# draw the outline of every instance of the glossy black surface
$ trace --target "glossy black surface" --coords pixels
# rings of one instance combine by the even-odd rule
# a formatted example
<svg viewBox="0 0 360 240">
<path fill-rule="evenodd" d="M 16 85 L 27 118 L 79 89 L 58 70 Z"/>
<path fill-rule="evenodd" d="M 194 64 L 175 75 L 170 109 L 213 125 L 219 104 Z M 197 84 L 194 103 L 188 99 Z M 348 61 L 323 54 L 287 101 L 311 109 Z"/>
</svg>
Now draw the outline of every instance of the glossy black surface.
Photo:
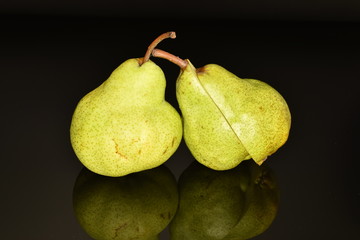
<svg viewBox="0 0 360 240">
<path fill-rule="evenodd" d="M 280 192 L 280 201 L 277 216 L 268 230 L 254 239 L 355 239 L 360 225 L 360 212 L 359 163 L 357 154 L 359 129 L 360 33 L 360 24 L 355 22 L 307 22 L 198 19 L 188 20 L 161 19 L 157 20 L 120 18 L 18 17 L 9 15 L 1 17 L 0 59 L 1 153 L 1 235 L 3 239 L 91 239 L 79 225 L 73 213 L 72 198 L 74 184 L 82 166 L 73 152 L 69 140 L 69 128 L 72 114 L 77 103 L 81 97 L 101 84 L 117 66 L 127 59 L 143 56 L 148 44 L 160 33 L 171 30 L 177 31 L 177 39 L 163 41 L 160 47 L 181 57 L 191 59 L 194 65 L 198 67 L 215 62 L 241 77 L 255 78 L 267 82 L 279 91 L 288 102 L 292 115 L 292 127 L 289 140 L 277 153 L 267 159 L 265 164 L 273 170 L 276 176 Z M 193 160 L 184 142 L 166 165 L 177 179 Z M 156 63 L 162 67 L 167 77 L 166 99 L 177 108 L 175 96 L 175 81 L 180 69 L 176 66 L 161 59 L 154 59 Z M 167 230 L 161 235 L 161 239 L 169 239 Z"/>
</svg>

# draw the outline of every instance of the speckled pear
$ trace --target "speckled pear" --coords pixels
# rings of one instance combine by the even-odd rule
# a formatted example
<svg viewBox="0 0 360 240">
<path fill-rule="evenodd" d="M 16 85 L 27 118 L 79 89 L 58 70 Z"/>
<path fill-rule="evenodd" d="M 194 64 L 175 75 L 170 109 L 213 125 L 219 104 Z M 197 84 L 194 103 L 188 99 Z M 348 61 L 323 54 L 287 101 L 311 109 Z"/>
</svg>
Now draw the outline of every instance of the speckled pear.
<svg viewBox="0 0 360 240">
<path fill-rule="evenodd" d="M 165 162 L 176 150 L 180 143 L 182 136 L 182 122 L 178 113 L 165 99 L 166 80 L 162 69 L 149 59 L 152 51 L 158 43 L 167 38 L 175 38 L 175 32 L 167 32 L 157 37 L 149 46 L 143 58 L 135 58 L 127 60 L 114 70 L 107 80 L 80 100 L 74 112 L 70 128 L 70 137 L 73 148 L 80 161 L 90 170 L 101 175 L 116 177 L 122 176 L 156 167 Z"/>
<path fill-rule="evenodd" d="M 74 112 L 71 124 L 70 135 L 73 148 L 78 158 L 87 168 L 96 173 L 107 176 L 123 176 L 131 173 L 153 168 L 162 164 L 175 152 L 182 138 L 182 126 L 181 119 L 178 113 L 164 98 L 166 83 L 164 74 L 160 67 L 150 60 L 142 63 L 142 59 L 133 58 L 126 61 L 113 71 L 109 78 L 98 87 L 81 99 Z"/>
<path fill-rule="evenodd" d="M 186 143 L 194 157 L 201 163 L 213 169 L 230 169 L 238 165 L 241 160 L 251 158 L 241 142 L 238 138 L 229 124 L 223 114 L 214 101 L 209 95 L 199 79 L 195 69 L 189 61 L 188 66 L 182 71 L 177 81 L 176 92 L 178 102 L 184 121 L 184 138 Z"/>
<path fill-rule="evenodd" d="M 210 64 L 196 70 L 188 59 L 186 66 L 182 69 L 177 81 L 176 95 L 184 122 L 184 138 L 187 145 L 194 156 L 199 162 L 215 170 L 223 170 L 230 169 L 236 166 L 242 161 L 251 158 L 260 165 L 268 156 L 272 154 L 286 142 L 289 134 L 291 118 L 287 103 L 277 91 L 264 82 L 252 79 L 241 79 L 217 64 Z"/>
</svg>

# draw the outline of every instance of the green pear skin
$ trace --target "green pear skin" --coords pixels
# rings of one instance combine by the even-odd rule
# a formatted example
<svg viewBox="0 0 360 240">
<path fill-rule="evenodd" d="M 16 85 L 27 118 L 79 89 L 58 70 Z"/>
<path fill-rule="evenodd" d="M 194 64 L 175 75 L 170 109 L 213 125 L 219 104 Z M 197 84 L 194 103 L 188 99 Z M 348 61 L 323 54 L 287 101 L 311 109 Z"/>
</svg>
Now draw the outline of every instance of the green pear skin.
<svg viewBox="0 0 360 240">
<path fill-rule="evenodd" d="M 196 70 L 188 59 L 188 64 L 181 72 L 177 80 L 176 95 L 183 118 L 184 136 L 185 141 L 192 154 L 198 161 L 206 166 L 216 170 L 227 170 L 235 167 L 242 161 L 251 158 L 260 165 L 269 156 L 274 153 L 287 141 L 291 123 L 291 116 L 287 103 L 277 91 L 267 84 L 258 80 L 250 79 L 241 79 L 217 64 L 210 64 Z"/>
<path fill-rule="evenodd" d="M 94 173 L 85 168 L 81 171 L 75 182 L 73 192 L 73 205 L 74 213 L 78 222 L 85 232 L 95 240 L 158 240 L 160 232 L 164 230 L 174 216 L 178 205 L 178 195 L 176 181 L 169 169 L 163 166 L 117 178 L 102 176 Z"/>
<path fill-rule="evenodd" d="M 134 58 L 124 62 L 114 70 L 107 80 L 80 100 L 73 115 L 70 130 L 71 143 L 76 154 L 80 161 L 90 170 L 101 175 L 116 177 L 157 167 L 166 161 L 176 150 L 180 143 L 182 136 L 182 123 L 178 112 L 164 99 L 166 83 L 164 74 L 160 67 L 150 60 L 140 65 L 138 59 Z"/>
</svg>

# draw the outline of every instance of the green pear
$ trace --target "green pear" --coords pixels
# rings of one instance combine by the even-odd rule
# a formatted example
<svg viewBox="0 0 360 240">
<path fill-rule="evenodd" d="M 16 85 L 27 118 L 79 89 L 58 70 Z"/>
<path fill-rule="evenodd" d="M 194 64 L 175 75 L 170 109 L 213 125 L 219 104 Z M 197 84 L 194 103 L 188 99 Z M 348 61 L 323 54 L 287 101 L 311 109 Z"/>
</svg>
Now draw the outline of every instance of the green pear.
<svg viewBox="0 0 360 240">
<path fill-rule="evenodd" d="M 233 168 L 242 161 L 252 158 L 259 166 L 270 155 L 277 151 L 288 139 L 291 122 L 291 115 L 287 104 L 283 97 L 273 88 L 267 84 L 258 80 L 240 78 L 218 65 L 212 64 L 196 69 L 189 60 L 183 60 L 176 57 L 159 49 L 153 50 L 153 56 L 165 58 L 177 64 L 182 68 L 177 80 L 176 95 L 183 118 L 184 138 L 187 145 L 193 155 L 198 161 L 206 166 L 216 170 L 225 170 Z"/>
<path fill-rule="evenodd" d="M 179 179 L 179 207 L 175 216 L 170 225 L 170 234 L 172 240 L 185 240 L 189 239 L 196 240 L 243 240 L 252 238 L 264 232 L 272 223 L 277 213 L 279 197 L 279 193 L 274 174 L 269 168 L 263 165 L 259 167 L 254 161 L 249 161 L 243 162 L 236 167 L 230 170 L 222 171 L 213 170 L 195 161 L 183 172 Z"/>
<path fill-rule="evenodd" d="M 167 160 L 176 150 L 180 143 L 182 136 L 182 122 L 178 112 L 164 99 L 166 83 L 164 74 L 160 67 L 150 60 L 142 58 L 135 58 L 127 60 L 114 70 L 107 80 L 80 100 L 73 115 L 70 130 L 71 143 L 76 154 L 80 161 L 90 170 L 101 175 L 117 177 L 159 166 Z"/>
<path fill-rule="evenodd" d="M 75 182 L 73 193 L 73 203 L 74 213 L 80 225 L 87 234 L 96 240 L 158 240 L 160 232 L 164 230 L 174 216 L 178 205 L 178 195 L 176 181 L 170 170 L 163 165 L 159 167 L 117 178 L 102 176 L 94 173 L 85 168 L 81 171 Z"/>
</svg>

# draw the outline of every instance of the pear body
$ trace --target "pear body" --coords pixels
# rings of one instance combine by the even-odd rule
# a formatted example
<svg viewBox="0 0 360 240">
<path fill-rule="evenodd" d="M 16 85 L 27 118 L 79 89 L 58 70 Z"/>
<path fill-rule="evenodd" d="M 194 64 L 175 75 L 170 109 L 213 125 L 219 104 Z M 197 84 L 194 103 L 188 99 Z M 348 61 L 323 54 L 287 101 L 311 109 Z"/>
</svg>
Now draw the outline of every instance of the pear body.
<svg viewBox="0 0 360 240">
<path fill-rule="evenodd" d="M 244 159 L 249 158 L 249 155 L 241 142 L 231 128 L 221 111 L 208 94 L 197 76 L 196 70 L 190 62 L 182 71 L 177 81 L 176 90 L 176 95 L 183 118 L 184 138 L 185 142 L 195 159 L 206 166 L 216 170 L 221 170 L 230 169 L 238 165 Z"/>
<path fill-rule="evenodd" d="M 177 112 L 164 98 L 166 83 L 162 70 L 152 61 L 148 61 L 140 66 L 138 59 L 129 59 L 116 68 L 108 79 L 80 100 L 73 115 L 70 130 L 71 143 L 76 154 L 80 161 L 90 170 L 101 175 L 117 177 L 156 167 L 162 164 L 175 152 L 182 138 L 182 125 L 180 116 Z"/>
<path fill-rule="evenodd" d="M 73 208 L 77 220 L 86 233 L 96 240 L 158 240 L 160 232 L 164 230 L 175 214 L 178 202 L 178 197 L 176 181 L 170 170 L 163 166 L 117 178 L 102 176 L 94 173 L 85 168 L 80 173 L 75 182 L 73 193 Z"/>
<path fill-rule="evenodd" d="M 272 154 L 286 142 L 290 131 L 291 115 L 286 102 L 278 92 L 266 83 L 252 79 L 242 79 L 216 64 L 210 64 L 196 70 L 189 61 L 188 66 L 181 72 L 177 82 L 177 97 L 184 120 L 184 138 L 188 147 L 196 159 L 204 165 L 216 170 L 226 170 L 237 166 L 241 161 L 252 158 L 256 163 L 261 164 L 268 156 Z"/>
</svg>

